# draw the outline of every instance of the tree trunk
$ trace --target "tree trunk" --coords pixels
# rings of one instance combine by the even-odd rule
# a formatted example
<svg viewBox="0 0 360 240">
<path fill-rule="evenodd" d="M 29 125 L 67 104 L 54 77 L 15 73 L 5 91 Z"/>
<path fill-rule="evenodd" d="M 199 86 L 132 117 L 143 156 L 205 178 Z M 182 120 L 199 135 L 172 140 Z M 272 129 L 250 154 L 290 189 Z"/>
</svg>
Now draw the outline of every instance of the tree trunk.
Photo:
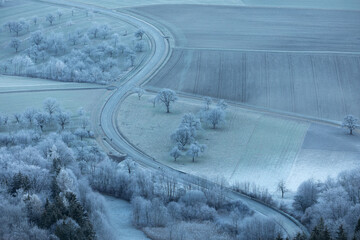
<svg viewBox="0 0 360 240">
<path fill-rule="evenodd" d="M 352 131 L 354 130 L 350 129 L 350 135 L 352 135 Z"/>
<path fill-rule="evenodd" d="M 193 157 L 192 160 L 193 163 L 195 158 L 195 157 Z"/>
<path fill-rule="evenodd" d="M 165 106 L 167 107 L 167 113 L 170 113 L 169 109 L 169 105 Z"/>
</svg>

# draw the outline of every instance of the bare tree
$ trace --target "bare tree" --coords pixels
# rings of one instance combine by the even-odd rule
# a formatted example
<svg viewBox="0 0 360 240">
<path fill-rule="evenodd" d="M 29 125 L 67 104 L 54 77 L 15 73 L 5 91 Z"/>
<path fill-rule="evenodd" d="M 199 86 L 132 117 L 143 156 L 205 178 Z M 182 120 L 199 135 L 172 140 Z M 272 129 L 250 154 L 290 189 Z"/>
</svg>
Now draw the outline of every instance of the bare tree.
<svg viewBox="0 0 360 240">
<path fill-rule="evenodd" d="M 176 92 L 170 89 L 163 89 L 157 94 L 156 99 L 156 101 L 164 104 L 166 108 L 167 113 L 170 113 L 170 104 L 174 102 L 178 99 L 176 95 Z"/>
<path fill-rule="evenodd" d="M 17 53 L 20 46 L 21 42 L 19 39 L 15 38 L 14 38 L 12 39 L 11 40 L 9 45 L 12 49 L 13 47 L 16 51 Z"/>
<path fill-rule="evenodd" d="M 141 41 L 145 32 L 141 29 L 139 29 L 139 30 L 135 32 L 135 37 L 140 39 Z"/>
<path fill-rule="evenodd" d="M 18 124 L 21 122 L 21 114 L 19 113 L 15 113 L 13 114 L 14 120 L 14 121 L 17 125 Z"/>
<path fill-rule="evenodd" d="M 282 198 L 283 198 L 285 193 L 289 191 L 286 186 L 286 184 L 284 180 L 282 180 L 284 179 L 280 180 L 277 186 L 277 190 L 281 192 Z"/>
<path fill-rule="evenodd" d="M 216 108 L 211 110 L 206 114 L 206 122 L 207 122 L 213 126 L 213 129 L 215 129 L 218 124 L 225 122 L 225 112 L 220 108 Z"/>
<path fill-rule="evenodd" d="M 174 158 L 174 161 L 178 160 L 176 159 L 178 158 L 183 155 L 182 154 L 182 153 L 176 145 L 170 152 L 170 156 Z"/>
<path fill-rule="evenodd" d="M 349 132 L 351 136 L 353 134 L 353 130 L 354 130 L 360 127 L 360 125 L 358 123 L 358 119 L 351 115 L 347 115 L 344 119 L 342 123 L 342 127 L 346 128 L 350 131 Z"/>
<path fill-rule="evenodd" d="M 47 21 L 51 24 L 49 25 L 53 25 L 53 21 L 54 22 L 56 18 L 55 17 L 52 13 L 48 13 L 50 14 L 47 14 L 46 19 L 45 17 L 46 21 Z"/>
<path fill-rule="evenodd" d="M 43 103 L 43 107 L 46 112 L 50 115 L 51 118 L 52 116 L 55 112 L 59 111 L 60 108 L 58 103 L 56 99 L 52 98 L 46 98 Z"/>
</svg>

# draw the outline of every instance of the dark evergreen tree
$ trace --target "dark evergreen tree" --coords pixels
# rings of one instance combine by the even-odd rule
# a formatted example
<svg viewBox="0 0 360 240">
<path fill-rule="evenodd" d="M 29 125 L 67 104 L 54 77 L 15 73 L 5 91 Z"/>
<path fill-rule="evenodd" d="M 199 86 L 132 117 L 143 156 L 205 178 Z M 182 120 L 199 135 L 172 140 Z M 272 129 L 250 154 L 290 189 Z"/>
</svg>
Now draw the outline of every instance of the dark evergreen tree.
<svg viewBox="0 0 360 240">
<path fill-rule="evenodd" d="M 331 240 L 331 237 L 328 229 L 327 226 L 325 226 L 323 218 L 320 218 L 319 222 L 314 228 L 311 233 L 310 240 Z"/>
<path fill-rule="evenodd" d="M 29 178 L 25 175 L 24 175 L 20 172 L 16 174 L 15 174 L 12 179 L 10 183 L 9 189 L 8 190 L 10 194 L 15 195 L 17 191 L 17 190 L 22 189 L 25 191 L 27 191 L 29 190 L 31 185 L 30 182 Z"/>
<path fill-rule="evenodd" d="M 279 233 L 276 239 L 277 240 L 283 240 L 283 239 L 280 233 Z"/>
<path fill-rule="evenodd" d="M 342 224 L 341 224 L 338 229 L 336 233 L 336 240 L 347 240 L 347 234 L 344 229 Z"/>
<path fill-rule="evenodd" d="M 293 240 L 307 240 L 307 235 L 306 237 L 305 233 L 298 233 Z"/>
<path fill-rule="evenodd" d="M 355 233 L 360 233 L 360 218 L 359 218 L 355 229 Z"/>
</svg>

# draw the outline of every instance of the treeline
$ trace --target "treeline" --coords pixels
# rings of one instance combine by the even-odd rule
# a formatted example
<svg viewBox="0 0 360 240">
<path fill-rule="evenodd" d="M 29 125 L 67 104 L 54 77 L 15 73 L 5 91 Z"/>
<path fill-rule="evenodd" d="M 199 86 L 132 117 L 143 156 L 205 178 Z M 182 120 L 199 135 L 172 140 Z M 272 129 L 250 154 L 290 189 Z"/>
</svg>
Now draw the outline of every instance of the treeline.
<svg viewBox="0 0 360 240">
<path fill-rule="evenodd" d="M 302 183 L 299 187 L 294 198 L 293 207 L 293 212 L 301 221 L 311 231 L 311 235 L 310 239 L 344 239 L 360 239 L 360 168 L 340 173 L 337 178 L 330 178 L 324 182 L 316 181 L 311 179 Z"/>
<path fill-rule="evenodd" d="M 28 110 L 21 114 L 14 114 L 8 121 L 5 126 L 2 120 L 0 140 L 0 213 L 0 239 L 111 239 L 115 239 L 109 224 L 103 203 L 103 198 L 92 190 L 88 182 L 88 174 L 98 163 L 108 158 L 102 153 L 92 141 L 85 140 L 80 136 L 59 125 L 40 127 L 37 122 L 36 114 L 45 114 L 54 122 L 60 111 L 55 100 L 47 99 L 44 103 L 44 110 Z M 81 123 L 87 121 L 84 113 L 78 122 L 74 123 L 74 129 L 82 129 Z M 1 119 L 6 118 L 3 113 Z"/>
</svg>

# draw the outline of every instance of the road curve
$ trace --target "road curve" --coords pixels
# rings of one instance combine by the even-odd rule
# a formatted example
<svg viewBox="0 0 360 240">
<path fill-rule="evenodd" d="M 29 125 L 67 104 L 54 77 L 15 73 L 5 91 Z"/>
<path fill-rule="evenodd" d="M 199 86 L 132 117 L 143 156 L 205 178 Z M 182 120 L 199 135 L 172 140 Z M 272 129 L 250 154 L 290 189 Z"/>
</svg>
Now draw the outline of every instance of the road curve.
<svg viewBox="0 0 360 240">
<path fill-rule="evenodd" d="M 106 141 L 112 148 L 121 153 L 125 153 L 143 166 L 154 170 L 163 172 L 167 176 L 173 177 L 182 183 L 198 185 L 202 187 L 211 188 L 217 184 L 193 175 L 187 174 L 171 168 L 158 162 L 135 147 L 124 137 L 116 126 L 117 110 L 122 101 L 130 94 L 133 87 L 139 85 L 152 77 L 165 63 L 169 56 L 171 50 L 169 42 L 165 36 L 159 29 L 147 22 L 131 15 L 117 12 L 92 5 L 91 8 L 102 14 L 112 16 L 143 29 L 149 38 L 151 43 L 151 53 L 150 57 L 145 64 L 128 76 L 126 82 L 117 84 L 117 89 L 107 100 L 102 109 L 100 119 L 100 125 L 105 137 Z M 308 235 L 308 231 L 295 219 L 285 213 L 264 204 L 254 199 L 226 188 L 225 192 L 228 198 L 234 200 L 239 200 L 248 205 L 251 209 L 260 214 L 272 218 L 283 229 L 287 236 L 293 237 L 299 232 L 304 232 Z M 81 8 L 90 8 L 87 4 L 73 3 L 66 1 L 59 2 L 46 0 L 43 2 L 48 2 L 56 4 Z"/>
</svg>

